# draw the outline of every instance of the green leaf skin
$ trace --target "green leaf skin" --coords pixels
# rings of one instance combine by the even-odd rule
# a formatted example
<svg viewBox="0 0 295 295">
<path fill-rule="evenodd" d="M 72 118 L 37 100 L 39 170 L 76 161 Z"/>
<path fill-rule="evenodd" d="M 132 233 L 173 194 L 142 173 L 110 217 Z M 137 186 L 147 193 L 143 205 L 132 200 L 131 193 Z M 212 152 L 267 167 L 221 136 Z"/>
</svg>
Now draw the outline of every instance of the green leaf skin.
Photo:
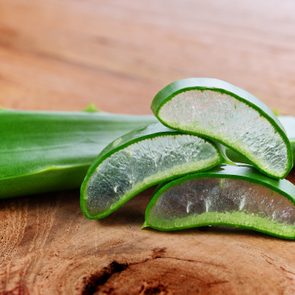
<svg viewBox="0 0 295 295">
<path fill-rule="evenodd" d="M 222 158 L 217 147 L 213 144 L 197 136 L 185 134 L 167 128 L 161 124 L 157 123 L 129 133 L 117 139 L 106 147 L 99 155 L 88 171 L 81 187 L 81 195 L 80 202 L 82 211 L 87 218 L 92 219 L 100 219 L 106 217 L 115 211 L 136 195 L 150 187 L 185 174 L 191 172 L 199 171 L 209 169 L 218 165 L 222 162 Z"/>
<path fill-rule="evenodd" d="M 30 111 L 0 110 L 0 135 L 1 139 L 0 154 L 0 198 L 5 198 L 77 188 L 80 186 L 88 168 L 99 152 L 110 142 L 119 136 L 131 130 L 145 126 L 156 120 L 151 116 L 121 115 L 117 114 L 77 112 L 50 112 Z"/>
<path fill-rule="evenodd" d="M 295 239 L 295 186 L 290 182 L 286 180 L 277 180 L 269 178 L 257 172 L 250 167 L 224 165 L 209 171 L 191 174 L 167 183 L 156 192 L 149 203 L 146 209 L 144 227 L 150 227 L 162 231 L 170 231 L 207 226 L 228 226 L 245 229 L 249 229 L 253 230 L 284 239 Z M 194 204 L 190 203 L 190 200 L 194 202 Z M 256 214 L 252 211 L 256 210 Z M 242 203 L 242 196 L 244 199 Z"/>
<path fill-rule="evenodd" d="M 168 127 L 188 133 L 202 136 L 225 145 L 230 148 L 246 157 L 250 163 L 263 173 L 274 178 L 283 178 L 291 171 L 293 164 L 293 152 L 289 141 L 282 125 L 269 108 L 251 94 L 227 82 L 215 79 L 207 78 L 190 78 L 171 83 L 160 91 L 154 98 L 151 106 L 154 113 L 161 122 Z M 214 118 L 209 116 L 214 111 Z M 264 136 L 266 129 L 269 134 Z M 243 134 L 239 129 L 243 127 Z M 246 118 L 249 120 L 242 121 L 241 120 Z M 237 135 L 243 135 L 237 139 Z M 253 127 L 254 122 L 257 127 Z M 240 121 L 244 123 L 239 125 Z M 248 125 L 252 124 L 250 129 Z"/>
<path fill-rule="evenodd" d="M 295 117 L 291 116 L 279 116 L 278 118 L 286 132 L 287 135 L 292 147 L 293 153 L 293 159 L 295 159 Z M 251 164 L 244 156 L 232 150 L 233 149 L 226 148 L 226 156 L 232 161 L 240 163 L 244 163 Z"/>
</svg>

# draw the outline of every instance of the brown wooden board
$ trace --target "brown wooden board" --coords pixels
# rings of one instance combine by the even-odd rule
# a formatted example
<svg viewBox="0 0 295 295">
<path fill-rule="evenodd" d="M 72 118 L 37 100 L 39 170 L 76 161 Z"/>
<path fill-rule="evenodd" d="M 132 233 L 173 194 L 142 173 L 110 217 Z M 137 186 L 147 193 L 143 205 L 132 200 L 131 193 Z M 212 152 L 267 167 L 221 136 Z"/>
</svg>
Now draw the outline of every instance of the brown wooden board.
<svg viewBox="0 0 295 295">
<path fill-rule="evenodd" d="M 252 92 L 273 108 L 287 114 L 295 115 L 295 2 L 291 0 L 236 1 L 232 0 L 209 1 L 193 0 L 145 1 L 111 0 L 89 1 L 67 0 L 36 1 L 32 0 L 0 0 L 0 105 L 7 108 L 57 110 L 81 110 L 89 103 L 96 103 L 98 107 L 106 111 L 126 113 L 150 113 L 149 106 L 153 95 L 166 84 L 176 79 L 193 76 L 215 77 L 229 81 Z M 295 249 L 294 242 L 280 240 L 246 231 L 215 229 L 190 230 L 177 233 L 162 233 L 150 230 L 141 230 L 144 210 L 152 191 L 139 196 L 109 218 L 99 222 L 86 220 L 79 210 L 79 191 L 73 191 L 0 201 L 0 294 L 235 294 L 295 294 Z"/>
</svg>

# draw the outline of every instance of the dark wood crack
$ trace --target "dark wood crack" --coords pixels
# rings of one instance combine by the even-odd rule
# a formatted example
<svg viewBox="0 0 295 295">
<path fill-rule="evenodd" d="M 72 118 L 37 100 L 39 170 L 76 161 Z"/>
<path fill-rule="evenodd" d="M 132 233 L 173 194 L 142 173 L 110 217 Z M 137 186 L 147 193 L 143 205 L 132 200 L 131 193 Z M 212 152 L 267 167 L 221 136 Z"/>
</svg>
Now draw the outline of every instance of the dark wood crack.
<svg viewBox="0 0 295 295">
<path fill-rule="evenodd" d="M 103 268 L 102 271 L 93 274 L 89 277 L 84 280 L 84 286 L 81 294 L 84 295 L 91 295 L 98 291 L 99 287 L 105 284 L 114 274 L 119 273 L 127 269 L 129 264 L 125 263 L 120 263 L 116 261 L 112 261 L 108 266 Z"/>
</svg>

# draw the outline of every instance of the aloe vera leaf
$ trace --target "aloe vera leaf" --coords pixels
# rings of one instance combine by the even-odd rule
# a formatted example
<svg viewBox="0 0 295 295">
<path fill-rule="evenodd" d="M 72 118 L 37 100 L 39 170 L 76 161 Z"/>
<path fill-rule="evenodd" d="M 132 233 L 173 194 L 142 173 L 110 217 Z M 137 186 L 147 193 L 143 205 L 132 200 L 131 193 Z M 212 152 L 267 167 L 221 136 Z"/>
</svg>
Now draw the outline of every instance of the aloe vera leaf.
<svg viewBox="0 0 295 295">
<path fill-rule="evenodd" d="M 228 226 L 253 230 L 274 236 L 287 239 L 295 239 L 295 186 L 290 182 L 286 180 L 277 180 L 269 178 L 257 172 L 250 167 L 232 166 L 226 165 L 210 171 L 196 173 L 171 181 L 158 190 L 154 195 L 146 208 L 145 221 L 145 227 L 149 227 L 163 231 L 171 231 L 206 226 Z"/>
<path fill-rule="evenodd" d="M 109 215 L 139 193 L 152 186 L 190 172 L 203 170 L 212 168 L 220 164 L 222 160 L 218 150 L 215 145 L 197 136 L 185 134 L 167 128 L 160 123 L 156 123 L 135 131 L 133 131 L 117 139 L 103 150 L 98 156 L 96 160 L 90 168 L 81 186 L 81 209 L 86 217 L 92 219 L 98 219 L 103 218 Z"/>
<path fill-rule="evenodd" d="M 295 117 L 291 116 L 279 116 L 278 118 L 285 130 L 292 147 L 293 153 L 293 160 L 295 157 Z M 227 148 L 228 149 L 225 149 L 226 156 L 232 161 L 236 162 L 252 164 L 244 156 L 236 152 L 231 149 Z"/>
<path fill-rule="evenodd" d="M 0 198 L 5 198 L 38 193 L 78 188 L 81 184 L 88 168 L 99 152 L 110 142 L 122 134 L 155 121 L 155 117 L 149 116 L 121 115 L 106 113 L 68 112 L 48 112 L 0 110 L 0 135 L 1 139 L 0 154 Z"/>
<path fill-rule="evenodd" d="M 176 81 L 170 84 L 161 90 L 155 97 L 152 103 L 152 110 L 157 117 L 164 125 L 177 130 L 206 137 L 225 145 L 243 155 L 258 169 L 269 176 L 276 178 L 283 178 L 291 171 L 293 164 L 293 155 L 290 143 L 281 124 L 269 108 L 251 94 L 241 89 L 221 80 L 206 78 L 193 78 Z"/>
</svg>

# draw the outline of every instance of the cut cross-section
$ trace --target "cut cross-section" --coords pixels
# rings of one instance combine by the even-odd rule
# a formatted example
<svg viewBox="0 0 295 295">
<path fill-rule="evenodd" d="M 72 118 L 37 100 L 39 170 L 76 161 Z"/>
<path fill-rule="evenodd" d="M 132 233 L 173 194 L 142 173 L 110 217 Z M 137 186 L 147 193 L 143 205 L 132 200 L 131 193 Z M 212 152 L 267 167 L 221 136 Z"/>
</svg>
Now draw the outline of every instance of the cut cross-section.
<svg viewBox="0 0 295 295">
<path fill-rule="evenodd" d="M 201 135 L 224 144 L 243 155 L 255 166 L 261 171 L 270 176 L 276 178 L 283 178 L 288 174 L 292 167 L 293 163 L 291 146 L 283 128 L 280 123 L 271 111 L 261 102 L 256 98 L 247 92 L 226 82 L 217 79 L 197 78 L 192 78 L 174 82 L 163 89 L 157 94 L 152 103 L 152 109 L 155 114 L 162 123 L 167 126 L 174 129 L 193 134 Z"/>
<path fill-rule="evenodd" d="M 279 116 L 278 118 L 285 130 L 292 147 L 293 153 L 293 158 L 294 160 L 295 150 L 295 117 L 291 116 Z M 225 150 L 224 148 L 226 158 L 227 158 L 231 161 L 240 163 L 244 163 L 251 164 L 247 158 L 246 158 L 242 155 L 241 154 L 234 151 L 232 149 L 226 148 Z"/>
<path fill-rule="evenodd" d="M 210 171 L 192 174 L 173 181 L 163 186 L 160 190 L 155 193 L 146 210 L 146 217 L 145 226 L 165 231 L 177 230 L 205 226 L 230 226 L 255 230 L 260 232 L 279 237 L 289 239 L 295 239 L 295 186 L 286 180 L 274 180 L 257 173 L 252 169 L 248 167 L 230 166 L 223 166 Z"/>
<path fill-rule="evenodd" d="M 97 219 L 105 217 L 112 213 L 137 194 L 149 187 L 177 176 L 196 171 L 209 169 L 221 163 L 222 160 L 218 150 L 213 144 L 206 140 L 194 135 L 183 134 L 165 127 L 158 123 L 136 131 L 129 133 L 113 142 L 102 151 L 95 162 L 90 168 L 85 178 L 81 188 L 81 208 L 87 218 Z"/>
</svg>

